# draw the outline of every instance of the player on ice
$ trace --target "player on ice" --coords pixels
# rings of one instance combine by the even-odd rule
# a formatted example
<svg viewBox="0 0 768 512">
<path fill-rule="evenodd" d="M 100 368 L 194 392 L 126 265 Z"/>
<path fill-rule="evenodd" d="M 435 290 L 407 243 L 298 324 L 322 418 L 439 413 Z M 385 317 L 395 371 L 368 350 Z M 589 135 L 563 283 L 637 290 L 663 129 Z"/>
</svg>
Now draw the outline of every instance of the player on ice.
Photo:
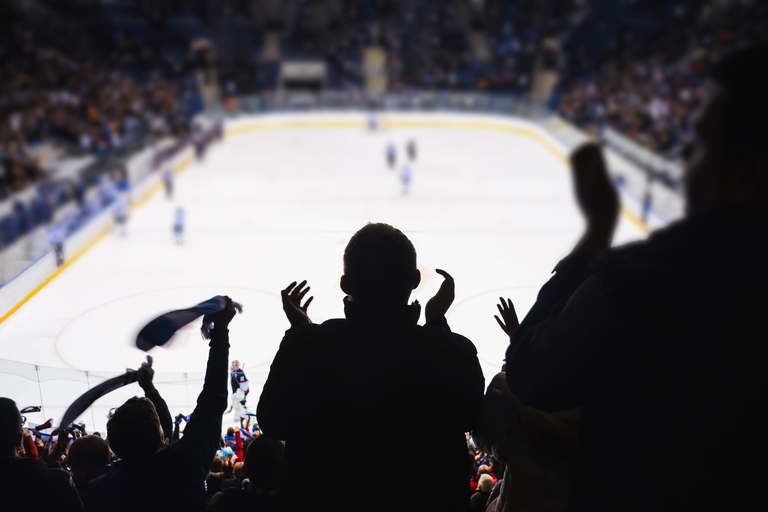
<svg viewBox="0 0 768 512">
<path fill-rule="evenodd" d="M 417 145 L 415 139 L 410 138 L 407 143 L 406 148 L 409 159 L 411 162 L 415 162 L 417 158 Z"/>
<path fill-rule="evenodd" d="M 234 416 L 236 421 L 247 411 L 246 406 L 246 401 L 249 390 L 249 384 L 244 372 L 240 366 L 240 362 L 237 360 L 233 360 L 231 366 L 231 383 L 232 391 L 230 412 L 234 408 Z"/>
<path fill-rule="evenodd" d="M 167 199 L 172 199 L 173 193 L 173 174 L 170 167 L 166 167 L 166 168 L 163 172 L 162 177 L 166 194 Z"/>
<path fill-rule="evenodd" d="M 125 198 L 119 198 L 116 202 L 113 212 L 116 226 L 118 231 L 120 235 L 124 237 L 127 233 L 126 226 L 128 215 L 128 207 Z"/>
<path fill-rule="evenodd" d="M 66 237 L 64 227 L 60 225 L 52 223 L 48 229 L 48 234 L 49 242 L 55 255 L 57 267 L 60 267 L 64 265 L 64 241 Z"/>
<path fill-rule="evenodd" d="M 409 165 L 405 165 L 402 170 L 400 175 L 400 179 L 402 183 L 403 190 L 402 194 L 408 194 L 409 190 L 409 185 L 412 177 L 412 173 L 411 169 Z"/>
<path fill-rule="evenodd" d="M 185 213 L 183 208 L 179 207 L 176 211 L 174 217 L 174 223 L 173 230 L 175 243 L 179 245 L 183 244 L 183 238 L 185 223 Z"/>
<path fill-rule="evenodd" d="M 397 163 L 397 150 L 394 144 L 390 142 L 387 146 L 386 151 L 386 157 L 388 165 L 390 170 L 395 168 Z"/>
<path fill-rule="evenodd" d="M 368 128 L 370 132 L 374 132 L 378 131 L 378 126 L 379 124 L 378 119 L 375 113 L 370 113 L 368 117 Z"/>
</svg>

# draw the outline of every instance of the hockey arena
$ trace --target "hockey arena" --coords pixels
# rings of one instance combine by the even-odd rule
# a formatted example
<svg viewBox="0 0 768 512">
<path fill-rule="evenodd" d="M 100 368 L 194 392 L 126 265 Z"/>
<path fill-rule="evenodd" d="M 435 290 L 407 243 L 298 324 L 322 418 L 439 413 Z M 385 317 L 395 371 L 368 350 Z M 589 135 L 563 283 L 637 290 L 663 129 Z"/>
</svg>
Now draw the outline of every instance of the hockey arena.
<svg viewBox="0 0 768 512">
<path fill-rule="evenodd" d="M 508 341 L 493 319 L 499 297 L 511 297 L 522 319 L 558 260 L 578 239 L 584 223 L 573 200 L 565 148 L 547 131 L 526 121 L 484 116 L 438 115 L 382 115 L 376 131 L 369 128 L 367 114 L 256 117 L 229 122 L 223 142 L 213 145 L 202 160 L 177 165 L 172 197 L 168 199 L 157 176 L 146 197 L 134 198 L 124 236 L 112 226 L 0 324 L 0 381 L 18 403 L 44 403 L 39 421 L 62 414 L 73 397 L 107 378 L 139 366 L 146 355 L 135 346 L 136 333 L 148 321 L 165 311 L 187 307 L 222 293 L 243 304 L 245 311 L 231 322 L 231 357 L 241 361 L 252 386 L 247 405 L 254 407 L 287 324 L 278 293 L 291 282 L 306 279 L 315 298 L 308 312 L 315 323 L 343 315 L 340 282 L 342 251 L 351 235 L 368 222 L 387 222 L 409 235 L 417 250 L 423 282 L 411 297 L 423 304 L 435 293 L 442 279 L 433 270 L 446 269 L 456 280 L 456 299 L 447 316 L 451 328 L 475 342 L 487 381 L 500 369 Z M 169 346 L 152 350 L 156 382 L 162 382 L 170 409 L 189 415 L 200 388 L 208 349 L 197 323 L 179 332 Z M 79 420 L 103 431 L 109 410 L 140 391 L 135 384 L 102 398 Z M 615 237 L 618 243 L 644 238 L 645 232 L 631 214 L 623 216 Z M 187 215 L 183 243 L 175 243 L 173 235 L 174 212 L 181 207 Z M 397 148 L 397 164 L 390 169 L 384 154 L 389 143 Z M 406 164 L 413 170 L 409 190 L 405 194 L 400 176 Z M 410 162 L 404 147 L 412 139 L 418 147 L 415 162 Z M 38 368 L 39 387 L 27 377 Z M 629 208 L 636 209 L 630 196 L 623 197 Z"/>
</svg>

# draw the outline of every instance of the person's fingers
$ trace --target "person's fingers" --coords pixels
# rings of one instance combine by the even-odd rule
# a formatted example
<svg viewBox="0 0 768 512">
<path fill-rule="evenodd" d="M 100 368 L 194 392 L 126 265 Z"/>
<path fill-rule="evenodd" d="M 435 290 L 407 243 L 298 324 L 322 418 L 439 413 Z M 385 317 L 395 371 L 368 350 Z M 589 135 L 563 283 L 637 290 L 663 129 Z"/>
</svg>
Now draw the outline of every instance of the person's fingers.
<svg viewBox="0 0 768 512">
<path fill-rule="evenodd" d="M 503 323 L 497 315 L 493 315 L 501 329 L 506 333 L 507 331 L 505 324 Z"/>
<path fill-rule="evenodd" d="M 287 294 L 290 293 L 291 293 L 292 289 L 296 286 L 297 283 L 295 281 L 291 283 L 282 291 Z"/>
<path fill-rule="evenodd" d="M 299 302 L 300 304 L 301 301 L 308 292 L 309 292 L 310 288 L 311 287 L 307 287 L 298 294 L 297 298 L 297 302 Z"/>
<path fill-rule="evenodd" d="M 282 290 L 281 293 L 281 298 L 284 311 L 285 310 L 286 310 L 292 306 L 292 302 L 291 302 L 289 294 L 287 290 Z"/>
<path fill-rule="evenodd" d="M 303 307 L 302 309 L 306 312 L 310 304 L 314 298 L 312 295 L 306 302 Z"/>
<path fill-rule="evenodd" d="M 514 323 L 519 324 L 518 318 L 514 305 L 510 299 L 508 299 L 508 310 L 509 310 L 511 314 L 511 318 L 516 322 Z"/>
<path fill-rule="evenodd" d="M 453 279 L 451 275 L 447 272 L 444 270 L 440 269 L 436 269 L 435 272 L 442 276 L 444 279 L 453 281 Z"/>
</svg>

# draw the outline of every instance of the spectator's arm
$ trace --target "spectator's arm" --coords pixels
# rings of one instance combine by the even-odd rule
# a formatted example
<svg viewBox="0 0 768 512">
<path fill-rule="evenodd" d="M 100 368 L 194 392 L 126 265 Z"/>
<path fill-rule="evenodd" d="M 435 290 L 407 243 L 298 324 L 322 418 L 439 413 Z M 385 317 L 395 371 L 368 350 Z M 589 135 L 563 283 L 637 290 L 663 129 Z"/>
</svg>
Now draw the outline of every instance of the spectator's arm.
<svg viewBox="0 0 768 512">
<path fill-rule="evenodd" d="M 274 439 L 285 440 L 290 436 L 291 428 L 295 426 L 301 407 L 306 401 L 306 391 L 300 378 L 293 369 L 304 357 L 301 344 L 303 335 L 299 334 L 306 329 L 318 327 L 312 324 L 290 328 L 286 333 L 272 363 L 269 373 L 257 406 L 257 415 L 262 430 Z M 285 407 L 285 403 L 292 403 L 293 407 Z"/>
<path fill-rule="evenodd" d="M 145 397 L 152 402 L 156 409 L 163 431 L 165 438 L 169 440 L 173 439 L 174 431 L 173 423 L 169 409 L 165 401 L 158 392 L 156 388 L 153 387 L 153 391 L 150 393 L 145 392 Z"/>
<path fill-rule="evenodd" d="M 142 363 L 140 370 L 140 375 L 138 383 L 145 393 L 145 397 L 152 402 L 157 412 L 163 431 L 165 439 L 171 439 L 173 434 L 172 419 L 167 404 L 153 384 L 154 371 L 149 363 Z"/>
<path fill-rule="evenodd" d="M 619 211 L 617 193 L 611 184 L 601 150 L 596 145 L 588 144 L 578 149 L 571 158 L 576 199 L 587 223 L 587 230 L 572 253 L 557 265 L 554 277 L 541 289 L 536 303 L 511 338 L 507 354 L 506 378 L 510 389 L 525 405 L 551 412 L 571 409 L 581 405 L 581 398 L 591 376 L 604 365 L 610 349 L 606 342 L 613 333 L 611 308 L 595 280 L 590 277 L 589 263 L 610 246 Z"/>
<path fill-rule="evenodd" d="M 203 389 L 198 398 L 196 406 L 184 431 L 184 437 L 168 448 L 185 458 L 190 465 L 197 470 L 201 481 L 206 477 L 215 453 L 220 436 L 222 416 L 227 406 L 227 381 L 229 345 L 228 324 L 236 313 L 231 299 L 227 298 L 228 305 L 226 309 L 213 315 L 214 328 L 210 332 L 211 337 L 209 355 Z"/>
<path fill-rule="evenodd" d="M 31 458 L 36 459 L 39 457 L 36 444 L 33 438 L 29 433 L 28 429 L 24 428 L 23 436 L 24 458 Z"/>
<path fill-rule="evenodd" d="M 526 318 L 512 338 L 507 352 L 506 377 L 509 388 L 524 405 L 548 412 L 556 412 L 568 410 L 581 406 L 584 392 L 592 378 L 609 365 L 613 357 L 610 342 L 614 338 L 617 329 L 612 321 L 615 315 L 609 302 L 602 292 L 594 278 L 590 278 L 572 294 L 549 308 L 548 316 L 536 323 Z"/>
<path fill-rule="evenodd" d="M 206 374 L 203 389 L 198 398 L 197 405 L 184 430 L 184 437 L 170 447 L 177 452 L 184 455 L 190 464 L 199 469 L 202 479 L 206 475 L 218 445 L 220 434 L 222 416 L 227 407 L 227 362 L 229 345 L 227 329 L 213 328 L 211 332 L 210 350 Z"/>
<path fill-rule="evenodd" d="M 241 431 L 238 427 L 235 430 L 235 454 L 238 461 L 244 461 L 244 452 L 242 440 L 241 435 Z"/>
</svg>

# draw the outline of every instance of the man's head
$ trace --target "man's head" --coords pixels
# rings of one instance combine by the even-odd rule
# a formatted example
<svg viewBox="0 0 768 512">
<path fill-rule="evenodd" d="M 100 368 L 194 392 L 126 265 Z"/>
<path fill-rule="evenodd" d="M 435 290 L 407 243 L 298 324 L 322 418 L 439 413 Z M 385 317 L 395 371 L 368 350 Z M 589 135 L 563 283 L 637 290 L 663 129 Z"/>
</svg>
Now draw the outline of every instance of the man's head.
<svg viewBox="0 0 768 512">
<path fill-rule="evenodd" d="M 13 400 L 6 398 L 0 398 L 0 456 L 13 456 L 22 443 L 22 419 L 16 404 Z"/>
<path fill-rule="evenodd" d="M 107 434 L 110 447 L 115 454 L 122 459 L 133 461 L 140 461 L 148 458 L 156 452 L 164 444 L 164 436 L 157 412 L 152 402 L 145 398 L 133 397 L 125 402 L 122 406 L 117 409 L 107 425 Z"/>
<path fill-rule="evenodd" d="M 233 360 L 231 364 L 231 371 L 234 371 L 240 368 L 240 364 L 238 360 Z"/>
<path fill-rule="evenodd" d="M 477 491 L 490 494 L 493 490 L 494 484 L 493 477 L 489 474 L 481 474 L 478 481 Z"/>
<path fill-rule="evenodd" d="M 109 448 L 104 440 L 94 434 L 76 439 L 69 448 L 67 460 L 69 466 L 74 480 L 77 485 L 84 485 L 107 471 L 110 460 L 110 453 Z"/>
<path fill-rule="evenodd" d="M 768 211 L 768 93 L 768 45 L 763 45 L 734 54 L 719 62 L 712 71 L 709 89 L 709 96 L 700 111 L 696 122 L 692 155 L 687 165 L 685 178 L 687 209 L 689 215 L 721 210 Z"/>
<path fill-rule="evenodd" d="M 381 304 L 406 303 L 411 292 L 420 283 L 420 274 L 416 267 L 416 253 L 412 243 L 401 231 L 387 224 L 378 223 L 367 225 L 361 229 L 350 239 L 344 254 L 344 274 L 341 279 L 341 289 L 357 302 Z"/>
<path fill-rule="evenodd" d="M 252 441 L 247 450 L 245 456 L 243 471 L 244 475 L 249 478 L 254 488 L 269 489 L 274 490 L 279 489 L 284 470 L 284 444 L 266 436 L 262 435 Z"/>
</svg>

